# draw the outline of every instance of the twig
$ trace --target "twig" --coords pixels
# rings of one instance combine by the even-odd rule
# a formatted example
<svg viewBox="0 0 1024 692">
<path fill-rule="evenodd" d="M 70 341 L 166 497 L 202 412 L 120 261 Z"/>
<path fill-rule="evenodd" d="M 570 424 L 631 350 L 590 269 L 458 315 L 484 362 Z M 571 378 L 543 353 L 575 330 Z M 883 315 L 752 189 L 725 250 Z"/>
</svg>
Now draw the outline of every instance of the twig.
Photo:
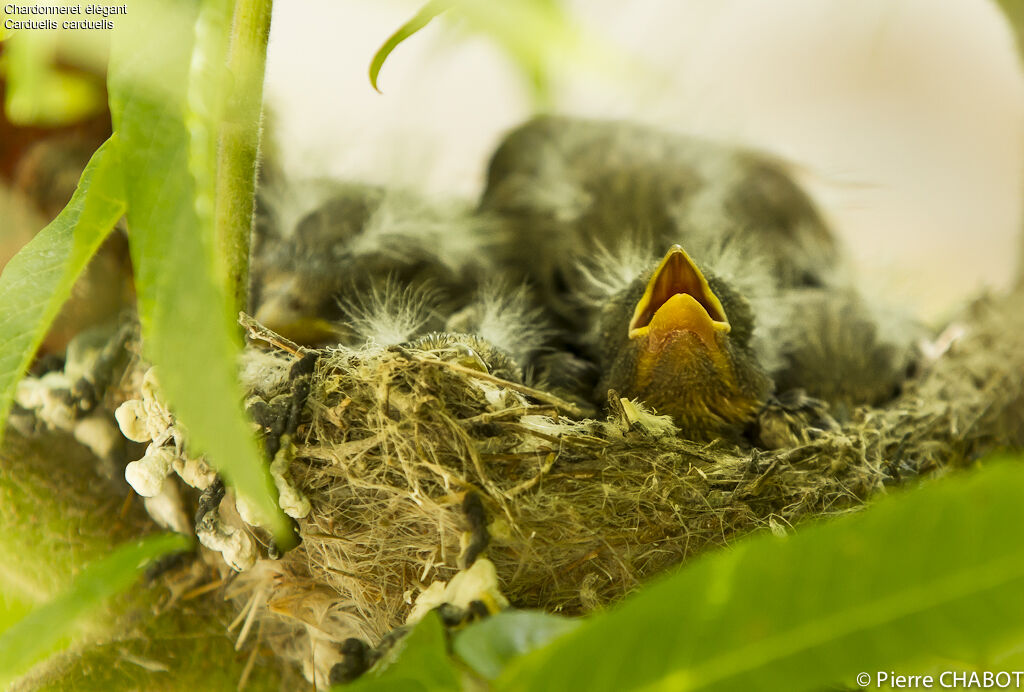
<svg viewBox="0 0 1024 692">
<path fill-rule="evenodd" d="M 224 585 L 226 580 L 220 579 L 192 589 L 181 596 L 180 600 L 184 601 L 199 597 Z"/>
<path fill-rule="evenodd" d="M 505 493 L 507 497 L 512 498 L 522 492 L 530 489 L 539 483 L 542 479 L 550 470 L 554 465 L 556 458 L 556 454 L 552 452 L 548 454 L 539 472 L 533 477 L 517 485 L 510 489 Z"/>
<path fill-rule="evenodd" d="M 584 412 L 577 406 L 554 395 L 520 384 L 503 379 L 484 372 L 449 362 L 419 358 L 414 358 L 416 362 L 444 367 L 464 375 L 492 383 L 521 393 L 537 400 L 554 406 L 577 418 L 581 418 L 585 416 Z"/>
<path fill-rule="evenodd" d="M 242 692 L 246 686 L 249 678 L 254 667 L 257 655 L 260 649 L 260 644 L 262 640 L 263 630 L 265 621 L 261 619 L 257 629 L 257 638 L 252 648 L 252 651 L 244 667 L 236 688 L 238 692 Z"/>
<path fill-rule="evenodd" d="M 342 457 L 348 457 L 365 453 L 382 443 L 387 435 L 382 431 L 369 437 L 340 444 L 329 448 L 325 448 L 319 445 L 297 445 L 296 450 L 297 456 L 319 459 L 323 461 L 336 462 Z"/>
<path fill-rule="evenodd" d="M 557 407 L 549 405 L 543 406 L 536 406 L 530 405 L 524 406 L 512 407 L 496 411 L 489 411 L 473 416 L 459 419 L 458 422 L 463 425 L 472 425 L 490 422 L 508 417 L 527 415 L 543 415 L 552 414 L 557 420 Z"/>
<path fill-rule="evenodd" d="M 245 328 L 250 339 L 263 341 L 298 358 L 304 356 L 309 350 L 281 336 L 264 326 L 248 314 L 239 311 L 238 323 Z"/>
</svg>

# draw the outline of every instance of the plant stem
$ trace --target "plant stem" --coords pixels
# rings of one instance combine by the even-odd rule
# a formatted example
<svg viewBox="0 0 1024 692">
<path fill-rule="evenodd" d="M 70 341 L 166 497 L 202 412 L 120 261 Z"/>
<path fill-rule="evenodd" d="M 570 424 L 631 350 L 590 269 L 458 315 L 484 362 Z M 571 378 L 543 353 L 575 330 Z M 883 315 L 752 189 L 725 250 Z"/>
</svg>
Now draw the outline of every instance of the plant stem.
<svg viewBox="0 0 1024 692">
<path fill-rule="evenodd" d="M 260 119 L 263 97 L 263 86 L 272 7 L 272 0 L 237 0 L 234 8 L 227 65 L 232 81 L 225 107 L 218 147 L 214 241 L 218 275 L 223 278 L 234 313 L 247 309 L 250 243 L 253 222 L 254 201 L 260 133 Z"/>
<path fill-rule="evenodd" d="M 1013 31 L 1015 38 L 1022 69 L 1024 69 L 1024 6 L 1017 0 L 998 0 L 999 5 L 1005 14 L 1009 25 Z M 1016 280 L 1016 286 L 1024 286 L 1024 223 L 1022 225 L 1018 242 L 1019 247 Z M 1022 197 L 1024 197 L 1024 189 L 1021 190 Z"/>
</svg>

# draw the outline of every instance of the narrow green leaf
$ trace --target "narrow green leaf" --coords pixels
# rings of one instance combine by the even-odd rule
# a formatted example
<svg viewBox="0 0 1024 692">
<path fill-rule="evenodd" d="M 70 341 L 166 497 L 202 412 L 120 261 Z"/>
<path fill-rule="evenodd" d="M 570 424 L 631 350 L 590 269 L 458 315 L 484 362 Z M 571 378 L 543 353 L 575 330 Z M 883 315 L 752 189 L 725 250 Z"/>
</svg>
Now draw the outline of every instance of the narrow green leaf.
<svg viewBox="0 0 1024 692">
<path fill-rule="evenodd" d="M 9 261 L 0 277 L 0 438 L 12 403 L 17 383 L 24 374 L 49 327 L 70 295 L 74 283 L 104 239 L 125 211 L 116 142 L 113 137 L 95 153 L 84 171 L 76 192 L 64 210 Z"/>
<path fill-rule="evenodd" d="M 429 22 L 452 6 L 454 0 L 431 0 L 414 16 L 389 37 L 373 57 L 369 69 L 369 77 L 371 85 L 376 91 L 381 92 L 377 85 L 379 73 L 384 63 L 396 47 L 426 26 Z"/>
<path fill-rule="evenodd" d="M 376 90 L 378 73 L 390 53 L 400 44 L 445 10 L 452 9 L 451 19 L 458 19 L 467 31 L 485 36 L 504 52 L 518 69 L 538 110 L 550 108 L 552 79 L 556 69 L 567 67 L 588 69 L 605 77 L 625 77 L 642 68 L 631 59 L 614 51 L 608 41 L 597 40 L 569 15 L 559 0 L 447 0 L 443 2 L 435 0 L 422 8 L 419 13 L 392 35 L 376 53 L 370 67 L 370 82 Z"/>
<path fill-rule="evenodd" d="M 82 567 L 109 555 L 113 546 L 136 539 L 152 523 L 138 502 L 124 513 L 119 506 L 123 498 L 110 491 L 109 479 L 103 477 L 92 453 L 72 437 L 64 435 L 38 435 L 27 438 L 15 433 L 9 435 L 0 448 L 0 631 L 4 630 L 34 607 L 40 606 L 68 588 Z M 99 618 L 89 618 L 89 629 L 107 624 Z"/>
<path fill-rule="evenodd" d="M 460 690 L 459 677 L 448 655 L 444 628 L 438 616 L 431 612 L 403 638 L 369 671 L 351 685 L 335 686 L 335 690 L 348 692 L 421 691 Z"/>
<path fill-rule="evenodd" d="M 487 679 L 495 679 L 510 661 L 545 645 L 557 637 L 574 630 L 580 625 L 581 620 L 557 616 L 538 611 L 512 610 L 499 613 L 465 629 L 455 637 L 453 645 L 454 653 L 473 670 Z"/>
<path fill-rule="evenodd" d="M 111 597 L 127 589 L 137 578 L 141 569 L 163 555 L 188 549 L 189 541 L 183 536 L 176 534 L 166 534 L 148 538 L 121 546 L 108 557 L 85 568 L 74 580 L 68 590 L 45 605 L 35 609 L 13 626 L 0 634 L 0 686 L 4 686 L 16 676 L 22 673 L 57 642 L 69 635 L 79 618 Z"/>
<path fill-rule="evenodd" d="M 971 477 L 956 477 L 882 502 L 860 514 L 808 527 L 789 537 L 760 536 L 702 560 L 650 586 L 609 613 L 593 618 L 571 633 L 509 665 L 496 689 L 562 690 L 567 689 L 610 690 L 651 689 L 692 690 L 814 690 L 830 684 L 852 685 L 859 671 L 910 670 L 936 658 L 978 663 L 999 647 L 1024 638 L 1024 504 L 1024 467 L 1017 463 L 992 466 Z"/>
<path fill-rule="evenodd" d="M 112 114 L 121 145 L 131 252 L 135 272 L 140 320 L 147 357 L 159 367 L 161 388 L 188 432 L 191 446 L 207 457 L 236 489 L 250 500 L 283 548 L 293 544 L 290 527 L 277 507 L 276 492 L 241 408 L 242 394 L 235 370 L 240 344 L 231 306 L 221 284 L 215 278 L 212 220 L 199 218 L 196 212 L 196 185 L 189 168 L 190 137 L 185 122 L 196 7 L 194 3 L 139 0 L 132 12 L 116 24 L 108 79 Z"/>
<path fill-rule="evenodd" d="M 189 138 L 189 166 L 195 182 L 195 206 L 199 222 L 204 226 L 212 226 L 216 201 L 217 155 L 219 130 L 224 108 L 224 100 L 230 88 L 228 81 L 227 62 L 228 43 L 230 32 L 230 0 L 204 0 L 195 23 L 195 42 L 188 80 L 186 122 Z"/>
</svg>

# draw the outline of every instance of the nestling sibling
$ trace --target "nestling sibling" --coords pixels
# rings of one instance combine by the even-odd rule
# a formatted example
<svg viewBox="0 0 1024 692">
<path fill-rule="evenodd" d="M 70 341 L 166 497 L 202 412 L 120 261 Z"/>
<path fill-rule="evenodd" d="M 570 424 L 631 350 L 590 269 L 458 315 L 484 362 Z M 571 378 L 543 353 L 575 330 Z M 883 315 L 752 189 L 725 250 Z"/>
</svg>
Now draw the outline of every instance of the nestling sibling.
<svg viewBox="0 0 1024 692">
<path fill-rule="evenodd" d="M 410 192 L 361 183 L 333 183 L 297 190 L 265 190 L 261 194 L 253 262 L 252 303 L 258 320 L 287 337 L 309 345 L 351 340 L 356 335 L 344 321 L 345 306 L 372 305 L 383 300 L 383 292 L 425 291 L 450 302 L 450 310 L 466 304 L 486 265 L 484 254 L 478 250 L 485 230 L 482 222 L 455 205 L 432 204 Z"/>
<path fill-rule="evenodd" d="M 306 345 L 341 344 L 357 347 L 369 343 L 379 346 L 403 345 L 417 349 L 451 351 L 456 359 L 510 380 L 536 380 L 531 364 L 553 334 L 548 321 L 525 287 L 502 280 L 484 249 L 495 224 L 489 217 L 456 205 L 432 204 L 410 192 L 359 183 L 330 183 L 297 191 L 314 199 L 306 202 L 272 185 L 261 192 L 253 266 L 253 297 L 257 320 L 283 335 Z M 282 193 L 293 196 L 281 202 Z"/>
</svg>

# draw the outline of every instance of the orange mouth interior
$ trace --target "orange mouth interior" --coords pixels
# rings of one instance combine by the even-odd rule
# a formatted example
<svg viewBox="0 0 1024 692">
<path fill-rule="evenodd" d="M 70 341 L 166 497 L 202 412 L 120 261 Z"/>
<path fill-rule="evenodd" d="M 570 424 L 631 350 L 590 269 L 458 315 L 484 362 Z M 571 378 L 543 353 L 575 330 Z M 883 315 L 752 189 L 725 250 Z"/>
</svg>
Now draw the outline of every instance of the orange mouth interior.
<svg viewBox="0 0 1024 692">
<path fill-rule="evenodd" d="M 661 342 L 671 334 L 686 331 L 695 333 L 709 346 L 713 346 L 716 333 L 729 333 L 730 326 L 722 304 L 710 288 L 706 279 L 680 245 L 673 245 L 652 276 L 629 324 L 629 338 L 634 339 L 648 336 L 656 342 Z"/>
</svg>

